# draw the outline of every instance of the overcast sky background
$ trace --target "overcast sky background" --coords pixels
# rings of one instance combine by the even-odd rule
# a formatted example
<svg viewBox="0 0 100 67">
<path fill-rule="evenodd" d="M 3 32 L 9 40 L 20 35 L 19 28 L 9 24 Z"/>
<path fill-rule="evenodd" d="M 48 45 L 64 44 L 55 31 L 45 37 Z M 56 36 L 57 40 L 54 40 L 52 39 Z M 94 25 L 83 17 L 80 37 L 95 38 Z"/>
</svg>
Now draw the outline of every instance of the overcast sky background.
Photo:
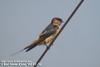
<svg viewBox="0 0 100 67">
<path fill-rule="evenodd" d="M 50 22 L 51 19 L 56 16 L 59 17 L 60 17 L 65 21 L 70 14 L 78 3 L 79 3 L 80 0 L 0 0 L 0 60 L 30 60 L 34 62 L 39 58 L 45 48 L 45 46 L 39 46 L 32 50 L 27 53 L 22 52 L 19 54 L 13 57 L 10 57 L 9 55 L 17 51 L 18 51 L 31 43 L 39 34 Z M 85 0 L 84 2 L 71 20 L 68 24 L 55 42 L 54 44 L 45 56 L 41 62 L 42 66 L 40 67 L 100 67 L 100 0 Z"/>
</svg>

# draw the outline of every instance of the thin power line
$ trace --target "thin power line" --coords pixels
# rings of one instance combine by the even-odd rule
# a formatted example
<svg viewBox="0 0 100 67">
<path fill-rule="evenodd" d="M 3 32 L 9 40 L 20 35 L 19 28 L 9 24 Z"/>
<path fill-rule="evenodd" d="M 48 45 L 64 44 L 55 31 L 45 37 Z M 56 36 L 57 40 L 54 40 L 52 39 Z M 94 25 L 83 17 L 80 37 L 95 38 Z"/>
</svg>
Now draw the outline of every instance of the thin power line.
<svg viewBox="0 0 100 67">
<path fill-rule="evenodd" d="M 50 48 L 53 44 L 55 40 L 56 40 L 59 35 L 63 30 L 70 20 L 74 15 L 83 2 L 85 0 L 81 0 L 77 6 L 76 7 L 68 18 L 64 25 L 63 25 L 58 33 L 53 40 L 48 47 L 43 53 L 37 61 L 35 65 L 34 66 L 34 67 L 38 67 L 37 66 L 45 55 Z"/>
</svg>

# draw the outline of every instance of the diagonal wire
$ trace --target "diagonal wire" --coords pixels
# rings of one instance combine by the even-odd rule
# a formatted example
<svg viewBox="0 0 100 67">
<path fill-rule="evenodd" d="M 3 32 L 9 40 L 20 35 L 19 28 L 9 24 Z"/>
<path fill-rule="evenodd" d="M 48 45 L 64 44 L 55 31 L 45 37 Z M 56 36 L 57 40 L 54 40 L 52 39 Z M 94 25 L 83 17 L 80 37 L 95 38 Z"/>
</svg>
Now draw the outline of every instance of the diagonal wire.
<svg viewBox="0 0 100 67">
<path fill-rule="evenodd" d="M 78 9 L 84 1 L 85 0 L 81 0 L 77 6 L 76 7 L 68 18 L 67 20 L 58 33 L 53 40 L 48 47 L 43 53 L 37 61 L 35 65 L 33 66 L 36 67 L 37 67 L 37 66 L 45 55 L 50 48 L 53 44 L 55 40 L 56 40 L 59 35 L 63 30 L 70 20 L 74 15 Z"/>
</svg>

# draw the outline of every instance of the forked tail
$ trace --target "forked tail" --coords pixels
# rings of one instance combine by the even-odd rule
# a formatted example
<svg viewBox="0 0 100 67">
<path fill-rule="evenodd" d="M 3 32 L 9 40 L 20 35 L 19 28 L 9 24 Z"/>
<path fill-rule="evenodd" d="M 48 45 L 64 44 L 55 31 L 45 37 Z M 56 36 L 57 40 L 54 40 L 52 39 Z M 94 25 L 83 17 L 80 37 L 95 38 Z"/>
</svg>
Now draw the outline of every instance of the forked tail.
<svg viewBox="0 0 100 67">
<path fill-rule="evenodd" d="M 10 55 L 10 56 L 14 56 L 19 53 L 25 50 L 25 52 L 27 52 L 38 45 L 40 41 L 39 40 L 35 40 L 33 43 L 28 46 L 27 46 L 23 49 L 16 52 Z"/>
<path fill-rule="evenodd" d="M 26 53 L 27 52 L 34 48 L 35 47 L 39 44 L 39 40 L 35 40 L 33 43 L 28 46 L 27 45 L 24 49 Z"/>
</svg>

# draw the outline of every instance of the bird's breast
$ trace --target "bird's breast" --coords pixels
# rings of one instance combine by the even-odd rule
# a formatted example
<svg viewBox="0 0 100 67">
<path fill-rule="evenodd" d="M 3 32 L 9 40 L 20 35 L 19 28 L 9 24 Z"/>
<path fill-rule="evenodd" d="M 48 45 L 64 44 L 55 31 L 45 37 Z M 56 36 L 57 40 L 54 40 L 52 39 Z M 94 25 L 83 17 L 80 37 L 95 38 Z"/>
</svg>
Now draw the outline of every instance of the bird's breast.
<svg viewBox="0 0 100 67">
<path fill-rule="evenodd" d="M 45 39 L 45 43 L 48 44 L 50 44 L 53 40 L 59 31 L 58 29 L 56 32 L 57 33 L 52 34 L 52 35 Z"/>
</svg>

